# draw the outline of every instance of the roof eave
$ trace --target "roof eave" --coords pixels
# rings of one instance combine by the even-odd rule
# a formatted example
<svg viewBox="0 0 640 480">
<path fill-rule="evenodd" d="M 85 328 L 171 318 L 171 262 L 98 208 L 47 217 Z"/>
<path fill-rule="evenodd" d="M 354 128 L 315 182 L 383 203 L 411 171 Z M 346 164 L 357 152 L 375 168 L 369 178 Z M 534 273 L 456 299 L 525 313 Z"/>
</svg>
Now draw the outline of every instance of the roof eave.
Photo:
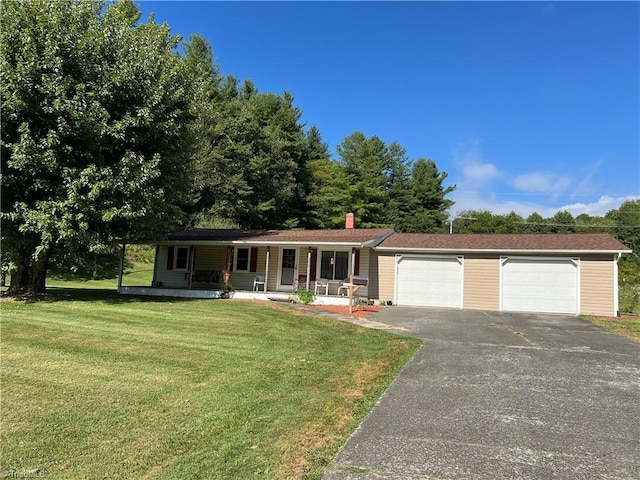
<svg viewBox="0 0 640 480">
<path fill-rule="evenodd" d="M 604 250 L 600 249 L 596 250 L 584 249 L 476 249 L 464 248 L 460 249 L 444 248 L 422 248 L 400 247 L 375 247 L 376 251 L 400 252 L 407 253 L 411 252 L 420 253 L 498 253 L 521 254 L 541 253 L 566 254 L 603 254 L 632 253 L 631 249 L 622 250 L 618 249 L 614 250 Z"/>
<path fill-rule="evenodd" d="M 166 240 L 151 242 L 147 242 L 150 243 L 160 245 L 220 245 L 275 246 L 287 246 L 291 245 L 302 246 L 338 246 L 345 247 L 362 248 L 370 246 L 373 247 L 372 240 L 361 242 L 342 242 L 320 241 L 261 241 L 239 240 L 195 240 L 183 239 L 181 240 Z"/>
</svg>

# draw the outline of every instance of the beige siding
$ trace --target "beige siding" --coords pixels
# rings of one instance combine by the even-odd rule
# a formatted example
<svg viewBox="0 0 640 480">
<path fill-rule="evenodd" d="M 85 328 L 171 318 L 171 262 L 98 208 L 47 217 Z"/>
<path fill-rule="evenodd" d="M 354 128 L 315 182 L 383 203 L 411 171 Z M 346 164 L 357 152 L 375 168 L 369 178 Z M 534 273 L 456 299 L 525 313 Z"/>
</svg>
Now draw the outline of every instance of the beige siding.
<svg viewBox="0 0 640 480">
<path fill-rule="evenodd" d="M 364 248 L 360 250 L 359 273 L 359 277 L 364 277 L 369 279 L 368 282 L 369 282 L 367 286 L 362 286 L 356 291 L 355 295 L 359 297 L 365 298 L 369 298 L 369 287 L 371 280 L 370 264 L 371 248 Z"/>
<path fill-rule="evenodd" d="M 280 249 L 277 247 L 270 247 L 269 262 L 268 268 L 269 267 L 267 283 L 267 290 L 272 292 L 277 291 L 278 279 L 278 271 L 280 255 Z M 266 248 L 265 250 L 265 259 L 266 257 Z"/>
<path fill-rule="evenodd" d="M 225 246 L 196 246 L 195 264 L 194 267 L 195 270 L 222 270 L 226 267 L 227 247 Z"/>
<path fill-rule="evenodd" d="M 256 268 L 256 272 L 242 271 L 231 271 L 230 282 L 233 288 L 237 290 L 252 290 L 255 276 L 265 276 L 266 256 L 266 247 L 258 247 L 258 252 Z M 235 248 L 247 248 L 251 249 L 251 247 L 240 246 Z"/>
<path fill-rule="evenodd" d="M 185 270 L 167 270 L 168 246 L 159 246 L 158 253 L 156 260 L 156 276 L 155 281 L 159 283 L 162 286 L 172 288 L 188 288 L 188 278 L 185 278 L 187 271 Z"/>
<path fill-rule="evenodd" d="M 371 256 L 370 267 L 371 271 L 370 280 L 370 298 L 386 302 L 387 301 L 395 302 L 395 254 L 391 253 L 373 252 Z"/>
<path fill-rule="evenodd" d="M 297 275 L 300 281 L 301 279 L 300 287 L 306 287 L 306 283 L 307 267 L 309 261 L 308 256 L 308 248 L 298 248 L 298 256 L 299 256 L 297 264 L 298 264 L 298 273 Z"/>
<path fill-rule="evenodd" d="M 615 261 L 612 255 L 602 256 L 582 257 L 580 265 L 580 314 L 611 316 L 616 315 L 615 306 L 615 297 L 618 293 L 614 288 Z"/>
<path fill-rule="evenodd" d="M 473 256 L 465 255 L 464 261 L 463 298 L 463 308 L 495 311 L 499 310 L 500 274 L 500 261 L 498 256 Z"/>
</svg>

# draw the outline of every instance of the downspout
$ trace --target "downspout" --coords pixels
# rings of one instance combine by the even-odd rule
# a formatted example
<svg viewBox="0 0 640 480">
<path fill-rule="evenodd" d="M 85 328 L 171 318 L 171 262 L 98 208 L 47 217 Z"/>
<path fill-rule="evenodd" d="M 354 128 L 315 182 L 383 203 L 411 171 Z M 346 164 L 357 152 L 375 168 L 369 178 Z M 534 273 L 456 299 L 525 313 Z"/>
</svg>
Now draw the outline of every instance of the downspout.
<svg viewBox="0 0 640 480">
<path fill-rule="evenodd" d="M 126 247 L 126 243 L 123 243 L 122 245 L 120 263 L 119 267 L 118 284 L 118 288 L 117 290 L 119 294 L 121 291 L 123 280 L 123 276 L 124 262 Z"/>
<path fill-rule="evenodd" d="M 622 253 L 618 252 L 616 260 L 614 263 L 614 316 L 620 316 L 619 307 L 619 296 L 618 265 L 622 255 Z"/>
</svg>

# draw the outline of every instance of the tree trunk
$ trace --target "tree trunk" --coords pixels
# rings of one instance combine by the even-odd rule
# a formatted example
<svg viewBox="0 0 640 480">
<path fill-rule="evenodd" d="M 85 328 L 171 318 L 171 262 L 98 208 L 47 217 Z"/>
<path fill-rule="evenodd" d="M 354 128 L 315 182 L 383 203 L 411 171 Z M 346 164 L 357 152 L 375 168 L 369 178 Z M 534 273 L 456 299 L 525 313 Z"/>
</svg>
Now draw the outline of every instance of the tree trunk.
<svg viewBox="0 0 640 480">
<path fill-rule="evenodd" d="M 46 249 L 34 260 L 34 253 L 26 249 L 21 249 L 16 260 L 16 268 L 11 277 L 11 282 L 8 290 L 8 294 L 13 295 L 25 295 L 45 293 L 46 289 L 46 278 L 51 251 L 50 249 Z"/>
</svg>

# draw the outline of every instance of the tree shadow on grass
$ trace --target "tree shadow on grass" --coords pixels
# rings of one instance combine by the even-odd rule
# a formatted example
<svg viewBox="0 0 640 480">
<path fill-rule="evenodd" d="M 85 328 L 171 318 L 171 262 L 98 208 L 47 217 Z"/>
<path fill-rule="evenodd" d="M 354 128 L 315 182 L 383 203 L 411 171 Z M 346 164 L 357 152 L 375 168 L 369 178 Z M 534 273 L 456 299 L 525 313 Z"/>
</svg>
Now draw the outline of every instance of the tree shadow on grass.
<svg viewBox="0 0 640 480">
<path fill-rule="evenodd" d="M 119 294 L 115 289 L 81 288 L 55 287 L 47 287 L 46 293 L 42 294 L 26 295 L 11 297 L 6 297 L 5 293 L 2 296 L 6 299 L 10 299 L 27 303 L 44 302 L 78 301 L 93 302 L 99 302 L 109 304 L 158 303 L 190 302 L 199 299 L 188 298 L 145 296 L 127 295 Z"/>
</svg>

